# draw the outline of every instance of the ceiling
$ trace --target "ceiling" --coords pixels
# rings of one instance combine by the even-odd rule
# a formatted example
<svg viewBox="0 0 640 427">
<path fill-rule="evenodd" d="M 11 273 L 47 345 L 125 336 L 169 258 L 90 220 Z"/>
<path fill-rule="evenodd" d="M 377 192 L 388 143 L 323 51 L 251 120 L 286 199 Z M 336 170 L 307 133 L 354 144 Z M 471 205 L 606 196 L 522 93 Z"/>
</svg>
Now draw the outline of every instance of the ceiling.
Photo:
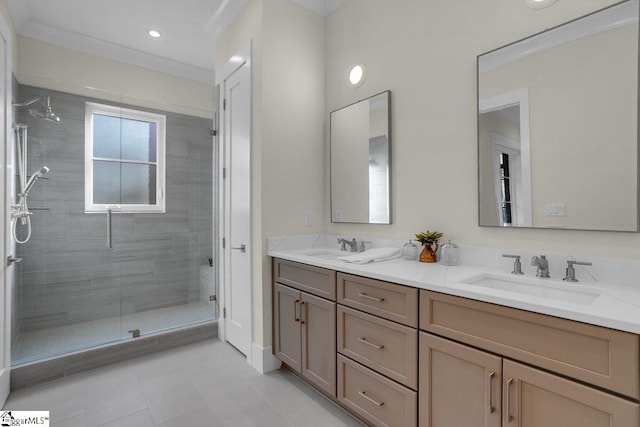
<svg viewBox="0 0 640 427">
<path fill-rule="evenodd" d="M 21 35 L 124 62 L 153 69 L 199 81 L 212 82 L 215 68 L 215 39 L 238 15 L 248 0 L 7 0 L 17 31 Z M 347 0 L 292 0 L 319 14 L 326 15 Z M 163 36 L 155 39 L 146 34 L 151 29 L 157 29 Z"/>
</svg>

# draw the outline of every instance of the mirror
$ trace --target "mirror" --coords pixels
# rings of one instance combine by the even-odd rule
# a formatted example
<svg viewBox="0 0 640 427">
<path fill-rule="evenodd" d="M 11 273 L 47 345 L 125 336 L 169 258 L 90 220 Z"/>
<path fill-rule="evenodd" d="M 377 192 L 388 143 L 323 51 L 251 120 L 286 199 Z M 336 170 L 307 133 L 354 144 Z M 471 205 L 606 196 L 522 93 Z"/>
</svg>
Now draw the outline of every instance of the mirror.
<svg viewBox="0 0 640 427">
<path fill-rule="evenodd" d="M 331 217 L 333 223 L 354 223 L 391 224 L 390 173 L 391 138 L 390 129 L 391 116 L 390 105 L 390 90 L 381 93 L 334 111 L 330 113 L 331 203 Z"/>
<path fill-rule="evenodd" d="M 479 56 L 478 61 L 478 148 L 479 226 L 555 228 L 638 232 L 638 0 L 631 0 L 613 6 Z"/>
</svg>

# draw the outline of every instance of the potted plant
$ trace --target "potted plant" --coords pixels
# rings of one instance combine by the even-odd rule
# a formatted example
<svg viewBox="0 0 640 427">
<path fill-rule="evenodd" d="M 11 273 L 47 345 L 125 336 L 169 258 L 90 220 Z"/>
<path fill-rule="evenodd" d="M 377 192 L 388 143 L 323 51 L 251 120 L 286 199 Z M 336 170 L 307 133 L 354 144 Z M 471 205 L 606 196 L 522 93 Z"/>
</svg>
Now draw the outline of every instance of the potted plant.
<svg viewBox="0 0 640 427">
<path fill-rule="evenodd" d="M 439 240 L 444 234 L 436 231 L 433 232 L 427 231 L 417 234 L 416 235 L 416 240 L 420 242 L 423 246 L 423 249 L 421 253 L 419 258 L 420 262 L 433 263 L 437 262 L 436 252 L 437 252 L 439 246 L 438 243 Z"/>
</svg>

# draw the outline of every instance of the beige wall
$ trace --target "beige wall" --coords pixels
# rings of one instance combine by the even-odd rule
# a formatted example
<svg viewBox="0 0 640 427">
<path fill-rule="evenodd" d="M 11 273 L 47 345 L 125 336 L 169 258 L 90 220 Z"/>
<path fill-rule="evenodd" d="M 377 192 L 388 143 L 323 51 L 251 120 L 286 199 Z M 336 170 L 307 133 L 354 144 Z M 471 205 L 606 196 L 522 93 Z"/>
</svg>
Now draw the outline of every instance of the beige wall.
<svg viewBox="0 0 640 427">
<path fill-rule="evenodd" d="M 349 0 L 324 20 L 286 0 L 251 0 L 238 20 L 217 40 L 217 63 L 219 67 L 250 39 L 254 39 L 253 145 L 254 327 L 254 342 L 265 346 L 271 343 L 270 267 L 264 245 L 267 236 L 320 232 L 401 239 L 427 229 L 440 229 L 459 243 L 516 250 L 527 249 L 632 258 L 640 258 L 640 234 L 625 233 L 489 228 L 477 227 L 477 177 L 476 60 L 477 55 L 612 4 L 616 0 L 565 0 L 546 10 L 532 11 L 522 2 L 510 0 L 461 1 L 409 0 Z M 387 89 L 392 90 L 393 164 L 393 225 L 330 224 L 328 134 L 322 142 L 323 122 L 328 131 L 329 112 Z M 347 79 L 349 68 L 359 62 L 367 66 L 367 79 L 361 87 L 353 89 Z M 303 210 L 313 210 L 314 227 L 303 227 Z"/>
<path fill-rule="evenodd" d="M 372 0 L 349 0 L 326 19 L 327 67 L 326 121 L 330 111 L 386 89 L 392 90 L 393 162 L 393 226 L 327 224 L 327 232 L 398 238 L 408 238 L 418 231 L 435 228 L 452 236 L 457 243 L 512 249 L 535 249 L 544 252 L 566 252 L 628 258 L 640 258 L 640 235 L 627 233 L 487 228 L 477 226 L 476 63 L 477 55 L 612 4 L 616 0 L 564 0 L 547 9 L 535 11 L 527 8 L 524 2 L 511 0 L 461 1 L 409 0 L 398 1 Z M 346 77 L 350 66 L 363 62 L 367 68 L 367 81 L 359 88 L 351 88 Z M 324 199 L 328 207 L 328 190 Z"/>
<path fill-rule="evenodd" d="M 323 129 L 324 103 L 324 21 L 322 17 L 288 0 L 250 0 L 239 17 L 216 41 L 216 63 L 219 68 L 237 51 L 253 39 L 252 115 L 252 205 L 254 327 L 254 343 L 268 347 L 271 343 L 271 265 L 266 253 L 266 237 L 287 234 L 321 233 L 328 216 L 323 203 L 324 186 Z M 314 226 L 304 227 L 304 214 L 306 210 L 312 211 Z"/>
<path fill-rule="evenodd" d="M 638 28 L 635 24 L 596 34 L 530 55 L 481 74 L 480 83 L 480 97 L 484 99 L 528 87 L 530 104 L 533 223 L 536 227 L 563 225 L 570 228 L 589 229 L 634 230 L 637 226 L 636 210 L 637 206 L 637 134 L 636 129 L 638 93 L 628 89 L 637 87 L 637 55 L 628 53 L 638 49 Z M 562 203 L 566 205 L 566 217 L 546 217 L 545 205 L 550 203 Z"/>
<path fill-rule="evenodd" d="M 209 84 L 195 81 L 85 53 L 33 39 L 19 36 L 17 46 L 17 67 L 14 67 L 18 81 L 23 84 L 135 105 L 207 118 L 212 117 L 213 82 Z"/>
</svg>

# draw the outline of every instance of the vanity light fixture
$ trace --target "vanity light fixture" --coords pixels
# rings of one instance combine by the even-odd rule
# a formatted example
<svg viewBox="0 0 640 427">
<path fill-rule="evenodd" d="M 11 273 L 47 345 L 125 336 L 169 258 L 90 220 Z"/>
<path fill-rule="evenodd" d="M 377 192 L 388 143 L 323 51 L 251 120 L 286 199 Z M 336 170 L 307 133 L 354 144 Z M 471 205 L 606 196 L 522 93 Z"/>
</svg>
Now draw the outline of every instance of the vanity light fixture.
<svg viewBox="0 0 640 427">
<path fill-rule="evenodd" d="M 148 35 L 154 38 L 159 38 L 161 37 L 161 33 L 159 31 L 152 29 L 148 31 Z"/>
<path fill-rule="evenodd" d="M 525 0 L 526 5 L 531 9 L 533 9 L 537 10 L 546 8 L 552 5 L 558 1 L 559 0 Z"/>
<path fill-rule="evenodd" d="M 366 75 L 366 71 L 364 65 L 359 64 L 354 66 L 351 70 L 349 74 L 349 80 L 351 84 L 355 87 L 361 86 L 364 82 Z"/>
</svg>

